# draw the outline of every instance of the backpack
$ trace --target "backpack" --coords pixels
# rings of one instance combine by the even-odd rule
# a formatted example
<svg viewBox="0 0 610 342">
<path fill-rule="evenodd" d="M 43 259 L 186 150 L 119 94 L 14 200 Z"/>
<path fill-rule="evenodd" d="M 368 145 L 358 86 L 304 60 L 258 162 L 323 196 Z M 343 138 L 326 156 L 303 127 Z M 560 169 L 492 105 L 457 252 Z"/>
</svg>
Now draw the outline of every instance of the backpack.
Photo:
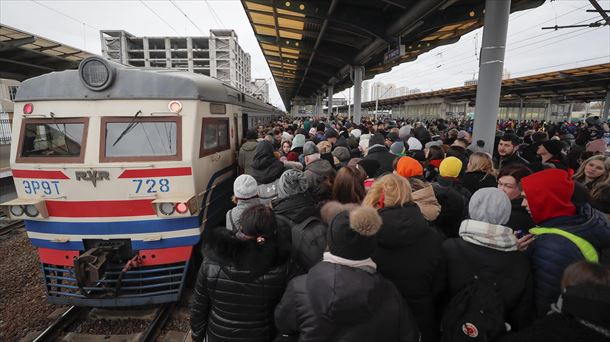
<svg viewBox="0 0 610 342">
<path fill-rule="evenodd" d="M 502 298 L 499 295 L 495 283 L 491 284 L 481 279 L 477 276 L 473 276 L 475 277 L 461 290 L 453 297 L 446 308 L 441 321 L 442 337 L 442 342 L 477 341 L 485 342 L 492 341 L 506 331 L 504 316 L 504 306 Z"/>
<path fill-rule="evenodd" d="M 291 252 L 290 271 L 299 274 L 307 273 L 309 269 L 322 260 L 322 256 L 326 248 L 326 234 L 327 226 L 317 217 L 313 216 L 306 219 L 302 222 L 296 223 L 286 217 L 281 215 L 276 215 L 279 221 L 291 228 Z"/>
</svg>

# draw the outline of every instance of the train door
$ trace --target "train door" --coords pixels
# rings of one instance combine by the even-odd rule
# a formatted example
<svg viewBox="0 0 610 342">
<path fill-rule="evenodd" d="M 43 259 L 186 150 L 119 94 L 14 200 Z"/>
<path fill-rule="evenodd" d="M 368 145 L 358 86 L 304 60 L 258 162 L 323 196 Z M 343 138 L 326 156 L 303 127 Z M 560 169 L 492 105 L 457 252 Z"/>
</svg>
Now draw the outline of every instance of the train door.
<svg viewBox="0 0 610 342">
<path fill-rule="evenodd" d="M 248 123 L 248 114 L 246 113 L 242 113 L 242 136 L 244 136 L 245 138 L 248 129 L 251 128 Z"/>
</svg>

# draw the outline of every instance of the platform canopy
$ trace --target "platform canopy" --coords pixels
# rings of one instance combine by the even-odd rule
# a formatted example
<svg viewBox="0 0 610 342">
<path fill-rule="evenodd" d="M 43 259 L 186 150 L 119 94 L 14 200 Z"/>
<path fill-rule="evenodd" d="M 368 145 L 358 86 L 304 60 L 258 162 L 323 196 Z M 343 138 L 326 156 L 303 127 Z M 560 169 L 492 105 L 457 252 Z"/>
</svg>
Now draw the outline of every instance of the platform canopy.
<svg viewBox="0 0 610 342">
<path fill-rule="evenodd" d="M 336 93 L 353 85 L 350 75 L 351 66 L 365 66 L 364 79 L 369 79 L 401 63 L 415 60 L 418 56 L 439 46 L 456 42 L 463 35 L 483 26 L 485 0 L 315 0 L 309 1 L 241 0 L 274 78 L 283 101 L 288 109 L 293 98 L 310 98 L 322 93 L 331 84 Z M 545 0 L 512 0 L 511 12 L 537 7 Z"/>
<path fill-rule="evenodd" d="M 14 79 L 20 81 L 36 76 L 50 72 L 77 68 L 80 61 L 85 58 L 91 56 L 92 54 L 45 38 L 39 37 L 23 31 L 4 25 L 0 25 L 0 78 Z"/>
<path fill-rule="evenodd" d="M 523 100 L 525 101 L 550 100 L 557 103 L 603 101 L 610 87 L 610 63 L 601 64 L 544 73 L 508 79 L 502 81 L 500 102 L 506 102 Z M 444 89 L 389 98 L 380 99 L 378 103 L 379 108 L 386 109 L 404 102 L 434 98 L 443 98 L 449 101 L 475 103 L 477 85 L 471 85 L 467 86 Z M 375 101 L 361 103 L 364 108 L 375 108 Z M 340 106 L 339 109 L 345 109 L 347 106 Z"/>
</svg>

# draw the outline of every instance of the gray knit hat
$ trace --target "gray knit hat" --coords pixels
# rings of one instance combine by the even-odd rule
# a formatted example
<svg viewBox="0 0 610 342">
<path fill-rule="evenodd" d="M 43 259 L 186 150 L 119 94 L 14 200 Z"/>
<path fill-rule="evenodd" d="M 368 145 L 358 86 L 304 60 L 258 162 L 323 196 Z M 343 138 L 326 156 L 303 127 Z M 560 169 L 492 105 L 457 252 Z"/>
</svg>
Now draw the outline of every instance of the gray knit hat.
<svg viewBox="0 0 610 342">
<path fill-rule="evenodd" d="M 338 161 L 344 162 L 349 161 L 350 157 L 351 157 L 350 152 L 346 147 L 342 146 L 339 146 L 335 148 L 335 149 L 332 153 L 332 155 L 338 159 L 340 160 Z"/>
<path fill-rule="evenodd" d="M 469 213 L 471 219 L 497 225 L 504 225 L 509 221 L 511 212 L 511 203 L 507 195 L 497 188 L 488 187 L 490 188 L 482 188 L 475 192 L 472 196 L 469 203 Z"/>
<path fill-rule="evenodd" d="M 311 141 L 309 141 L 305 143 L 303 147 L 303 155 L 306 156 L 314 154 L 320 153 L 318 147 Z"/>
<path fill-rule="evenodd" d="M 284 172 L 279 179 L 277 186 L 278 186 L 277 190 L 278 198 L 285 198 L 297 194 L 306 192 L 308 188 L 308 183 L 304 173 L 301 171 L 292 169 Z"/>
<path fill-rule="evenodd" d="M 390 152 L 395 155 L 399 155 L 403 156 L 405 152 L 405 146 L 403 141 L 397 141 L 392 144 L 390 148 Z"/>
</svg>

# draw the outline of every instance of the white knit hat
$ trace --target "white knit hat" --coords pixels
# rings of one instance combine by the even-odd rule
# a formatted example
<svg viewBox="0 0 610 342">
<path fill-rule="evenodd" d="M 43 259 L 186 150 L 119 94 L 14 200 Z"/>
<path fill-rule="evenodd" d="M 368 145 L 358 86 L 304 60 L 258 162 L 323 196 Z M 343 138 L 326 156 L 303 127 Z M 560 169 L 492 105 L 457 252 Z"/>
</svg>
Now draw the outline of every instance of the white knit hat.
<svg viewBox="0 0 610 342">
<path fill-rule="evenodd" d="M 255 178 L 249 175 L 244 174 L 237 177 L 235 181 L 233 186 L 235 198 L 243 200 L 254 198 L 258 196 L 258 187 Z"/>
</svg>

